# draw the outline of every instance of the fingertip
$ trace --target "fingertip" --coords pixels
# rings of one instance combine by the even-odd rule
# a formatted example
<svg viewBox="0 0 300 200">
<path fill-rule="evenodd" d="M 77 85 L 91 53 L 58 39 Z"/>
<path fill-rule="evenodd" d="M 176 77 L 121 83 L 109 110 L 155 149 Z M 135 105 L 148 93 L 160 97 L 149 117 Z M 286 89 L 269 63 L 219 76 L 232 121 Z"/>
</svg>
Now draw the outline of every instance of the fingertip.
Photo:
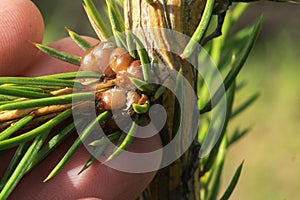
<svg viewBox="0 0 300 200">
<path fill-rule="evenodd" d="M 31 1 L 27 0 L 0 0 L 0 53 L 1 57 L 0 62 L 0 76 L 9 76 L 18 75 L 22 71 L 32 62 L 36 55 L 38 51 L 30 42 L 36 42 L 41 43 L 43 36 L 44 30 L 44 26 L 42 16 L 38 9 Z"/>
</svg>

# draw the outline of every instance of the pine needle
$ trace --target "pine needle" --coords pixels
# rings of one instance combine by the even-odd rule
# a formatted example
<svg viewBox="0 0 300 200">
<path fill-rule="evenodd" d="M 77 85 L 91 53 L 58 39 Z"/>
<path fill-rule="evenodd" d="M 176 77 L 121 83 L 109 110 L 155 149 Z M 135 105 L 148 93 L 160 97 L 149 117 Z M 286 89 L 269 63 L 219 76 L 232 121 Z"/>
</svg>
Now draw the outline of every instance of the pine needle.
<svg viewBox="0 0 300 200">
<path fill-rule="evenodd" d="M 104 112 L 97 116 L 97 118 L 93 121 L 86 127 L 82 133 L 75 141 L 64 156 L 60 161 L 50 173 L 46 178 L 44 181 L 45 182 L 47 181 L 56 175 L 64 165 L 65 165 L 80 146 L 82 143 L 82 141 L 86 139 L 86 138 L 91 132 L 94 128 L 96 126 L 103 121 L 109 116 L 109 112 L 107 111 Z"/>
<path fill-rule="evenodd" d="M 123 151 L 130 145 L 134 138 L 134 134 L 135 136 L 138 121 L 138 117 L 136 115 L 135 119 L 134 123 L 133 121 L 131 127 L 123 141 L 121 143 L 113 152 L 104 162 L 104 163 L 109 161 L 121 154 L 122 150 Z"/>
<path fill-rule="evenodd" d="M 81 58 L 78 56 L 74 55 L 61 51 L 59 51 L 53 48 L 49 47 L 48 46 L 36 43 L 33 43 L 38 49 L 47 54 L 53 57 L 58 59 L 75 65 L 80 66 L 80 62 Z"/>
<path fill-rule="evenodd" d="M 83 50 L 85 51 L 92 47 L 92 45 L 86 40 L 78 34 L 68 28 L 66 28 L 67 31 L 72 40 Z"/>
</svg>

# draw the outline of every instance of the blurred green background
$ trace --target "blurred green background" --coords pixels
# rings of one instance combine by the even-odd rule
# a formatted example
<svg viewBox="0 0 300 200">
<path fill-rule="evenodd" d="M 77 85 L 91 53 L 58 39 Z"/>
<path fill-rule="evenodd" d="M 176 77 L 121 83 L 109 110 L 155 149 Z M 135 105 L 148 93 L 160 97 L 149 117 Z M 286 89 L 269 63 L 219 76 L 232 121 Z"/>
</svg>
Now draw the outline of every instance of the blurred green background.
<svg viewBox="0 0 300 200">
<path fill-rule="evenodd" d="M 223 187 L 227 186 L 237 166 L 244 160 L 245 162 L 240 181 L 231 199 L 251 200 L 256 199 L 289 200 L 299 199 L 300 193 L 300 86 L 300 58 L 300 5 L 265 2 L 261 3 L 253 3 L 242 17 L 237 25 L 242 27 L 252 22 L 264 13 L 264 23 L 262 31 L 257 43 L 238 80 L 247 82 L 247 87 L 237 94 L 236 103 L 241 102 L 258 90 L 262 96 L 247 111 L 233 121 L 230 126 L 233 130 L 237 126 L 243 128 L 251 126 L 251 132 L 228 151 L 223 177 Z M 63 28 L 67 26 L 81 34 L 95 36 L 89 24 L 83 9 L 81 0 L 64 1 L 54 0 L 34 0 L 44 16 L 46 29 L 44 43 L 49 43 L 67 35 Z"/>
<path fill-rule="evenodd" d="M 299 199 L 300 193 L 300 90 L 300 17 L 300 9 L 299 5 L 291 4 L 281 4 L 267 2 L 265 3 L 254 3 L 242 17 L 241 22 L 243 25 L 263 12 L 264 20 L 263 29 L 255 47 L 238 80 L 246 80 L 248 84 L 246 88 L 238 94 L 237 101 L 241 100 L 255 91 L 259 91 L 261 95 L 257 102 L 238 118 L 233 121 L 231 125 L 244 127 L 250 124 L 252 128 L 251 132 L 229 150 L 225 166 L 225 172 L 223 186 L 227 185 L 236 167 L 243 160 L 245 160 L 244 167 L 240 181 L 231 199 L 254 200 L 252 199 L 292 200 Z"/>
</svg>

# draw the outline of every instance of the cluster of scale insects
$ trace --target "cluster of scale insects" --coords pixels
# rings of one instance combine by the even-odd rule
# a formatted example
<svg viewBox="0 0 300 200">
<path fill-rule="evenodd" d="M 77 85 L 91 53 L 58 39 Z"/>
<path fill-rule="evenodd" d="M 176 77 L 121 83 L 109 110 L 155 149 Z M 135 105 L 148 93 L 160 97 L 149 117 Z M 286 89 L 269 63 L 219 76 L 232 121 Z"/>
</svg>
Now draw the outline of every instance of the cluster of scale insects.
<svg viewBox="0 0 300 200">
<path fill-rule="evenodd" d="M 118 47 L 116 48 L 113 43 L 107 41 L 103 41 L 87 50 L 81 59 L 80 69 L 84 71 L 92 71 L 101 73 L 103 75 L 100 81 L 103 83 L 112 82 L 109 88 L 102 90 L 96 91 L 95 96 L 95 100 L 97 111 L 100 113 L 107 110 L 118 110 L 122 112 L 115 112 L 120 114 L 120 116 L 117 114 L 113 116 L 116 117 L 120 117 L 126 113 L 126 115 L 132 115 L 134 112 L 132 108 L 133 104 L 143 105 L 149 100 L 148 96 L 140 91 L 136 87 L 132 82 L 130 78 L 135 78 L 144 82 L 142 65 L 140 60 L 135 60 L 126 49 Z M 112 127 L 116 124 L 108 123 Z"/>
</svg>

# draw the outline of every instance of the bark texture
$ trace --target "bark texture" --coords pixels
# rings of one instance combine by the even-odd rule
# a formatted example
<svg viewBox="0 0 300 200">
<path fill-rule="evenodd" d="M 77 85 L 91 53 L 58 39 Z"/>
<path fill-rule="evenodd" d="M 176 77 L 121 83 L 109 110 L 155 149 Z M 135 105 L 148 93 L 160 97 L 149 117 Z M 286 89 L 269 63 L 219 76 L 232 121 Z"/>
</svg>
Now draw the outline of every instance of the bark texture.
<svg viewBox="0 0 300 200">
<path fill-rule="evenodd" d="M 178 38 L 168 38 L 165 31 L 151 31 L 151 29 L 162 28 L 179 32 L 189 36 L 192 35 L 200 21 L 206 0 L 158 0 L 148 3 L 144 0 L 124 0 L 125 31 L 130 31 L 139 30 L 148 48 L 148 53 L 153 57 L 160 58 L 168 66 L 170 70 L 177 70 L 181 69 L 184 77 L 189 81 L 192 86 L 196 85 L 197 76 L 194 69 L 187 62 L 182 60 L 178 55 L 175 55 L 167 50 L 171 48 L 172 42 L 176 41 L 180 45 L 184 45 L 183 41 L 178 40 Z M 199 194 L 199 189 L 200 185 L 198 171 L 199 164 L 195 165 L 193 162 L 197 161 L 199 146 L 195 142 L 183 156 L 171 165 L 160 170 L 155 179 L 139 199 L 163 200 L 168 199 L 200 199 Z M 175 102 L 174 95 L 170 92 L 166 92 L 163 96 L 162 103 L 168 114 L 168 118 L 165 129 L 161 134 L 164 144 L 169 143 L 172 139 L 173 118 L 175 106 Z M 182 140 L 185 140 L 189 135 L 190 128 L 187 128 L 183 135 Z M 153 50 L 156 43 L 164 48 Z"/>
</svg>

